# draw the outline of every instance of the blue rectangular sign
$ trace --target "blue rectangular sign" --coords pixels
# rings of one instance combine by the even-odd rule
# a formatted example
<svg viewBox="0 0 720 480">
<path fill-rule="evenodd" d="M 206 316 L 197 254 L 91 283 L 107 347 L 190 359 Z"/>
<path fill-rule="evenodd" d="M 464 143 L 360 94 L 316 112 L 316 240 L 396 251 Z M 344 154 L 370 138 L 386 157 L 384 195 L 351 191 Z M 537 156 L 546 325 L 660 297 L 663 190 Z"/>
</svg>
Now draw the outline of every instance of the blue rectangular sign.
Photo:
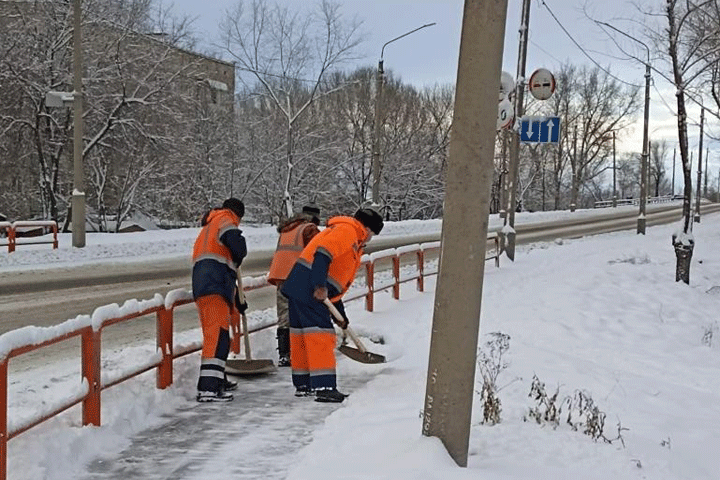
<svg viewBox="0 0 720 480">
<path fill-rule="evenodd" d="M 526 143 L 558 143 L 560 136 L 560 117 L 522 117 L 520 124 L 520 141 Z"/>
</svg>

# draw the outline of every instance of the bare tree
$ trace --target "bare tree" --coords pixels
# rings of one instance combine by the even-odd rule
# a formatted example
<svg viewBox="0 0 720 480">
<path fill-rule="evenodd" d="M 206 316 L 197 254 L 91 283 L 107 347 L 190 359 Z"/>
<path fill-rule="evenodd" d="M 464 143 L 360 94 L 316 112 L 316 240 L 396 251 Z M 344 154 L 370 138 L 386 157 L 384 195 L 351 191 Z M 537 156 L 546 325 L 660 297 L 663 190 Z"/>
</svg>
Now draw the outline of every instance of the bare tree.
<svg viewBox="0 0 720 480">
<path fill-rule="evenodd" d="M 667 43 L 672 75 L 672 82 L 675 88 L 677 104 L 678 135 L 681 159 L 683 167 L 684 187 L 683 218 L 682 231 L 678 234 L 674 234 L 672 241 L 676 255 L 676 281 L 682 281 L 689 284 L 689 271 L 695 242 L 691 232 L 691 199 L 692 185 L 688 144 L 686 95 L 688 86 L 705 70 L 705 63 L 699 58 L 700 48 L 704 42 L 703 38 L 692 37 L 690 27 L 695 16 L 704 14 L 702 7 L 708 5 L 707 1 L 697 5 L 676 0 L 666 0 L 665 14 L 668 24 L 665 37 Z"/>
<path fill-rule="evenodd" d="M 285 179 L 283 191 L 284 214 L 290 216 L 293 212 L 293 172 L 297 163 L 311 160 L 313 156 L 300 157 L 296 155 L 296 144 L 300 141 L 296 127 L 299 118 L 306 113 L 314 102 L 332 92 L 326 88 L 326 76 L 345 62 L 354 58 L 356 49 L 360 43 L 359 22 L 353 20 L 346 23 L 340 12 L 340 5 L 327 0 L 322 0 L 315 11 L 304 15 L 276 3 L 271 6 L 264 0 L 253 0 L 247 3 L 239 1 L 235 8 L 227 12 L 221 26 L 223 47 L 237 63 L 243 80 L 248 74 L 263 87 L 262 93 L 285 118 Z"/>
<path fill-rule="evenodd" d="M 154 18 L 150 0 L 130 0 L 122 3 L 96 0 L 84 2 L 83 18 L 84 40 L 84 142 L 82 154 L 89 185 L 88 203 L 96 208 L 89 215 L 97 228 L 106 231 L 108 215 L 112 217 L 115 229 L 149 197 L 154 197 L 153 205 L 160 203 L 148 181 L 177 168 L 177 177 L 187 178 L 184 159 L 198 138 L 224 145 L 205 132 L 192 132 L 192 118 L 200 116 L 205 126 L 228 123 L 226 118 L 212 119 L 201 113 L 207 92 L 215 92 L 218 83 L 207 78 L 207 64 L 215 61 L 181 49 L 187 36 L 185 19 L 169 23 L 166 10 L 161 10 Z M 58 219 L 61 204 L 70 196 L 69 154 L 72 150 L 72 119 L 67 109 L 48 109 L 43 100 L 49 90 L 70 91 L 72 9 L 67 2 L 14 2 L 10 7 L 4 1 L 1 7 L 10 9 L 3 18 L 15 33 L 12 39 L 5 35 L 0 42 L 0 93 L 21 99 L 8 106 L 6 101 L 0 108 L 0 137 L 21 139 L 10 155 L 21 160 L 39 179 L 43 216 Z M 232 78 L 230 74 L 230 86 L 226 85 L 224 111 L 232 113 Z M 158 31 L 164 24 L 178 30 Z M 23 173 L 11 180 L 17 185 Z M 217 164 L 206 159 L 208 166 Z M 136 194 L 147 189 L 145 196 Z"/>
<path fill-rule="evenodd" d="M 574 107 L 571 115 L 575 120 L 567 136 L 569 162 L 572 172 L 571 197 L 571 205 L 577 205 L 580 188 L 604 172 L 607 167 L 607 161 L 611 153 L 610 147 L 604 139 L 614 131 L 621 130 L 629 126 L 640 107 L 638 89 L 630 87 L 624 90 L 616 80 L 607 72 L 596 67 L 589 71 L 582 69 L 578 72 L 578 95 L 574 101 Z"/>
<path fill-rule="evenodd" d="M 640 106 L 638 89 L 633 87 L 624 88 L 608 71 L 598 68 L 577 67 L 566 63 L 557 74 L 557 90 L 549 101 L 530 103 L 528 111 L 535 109 L 536 113 L 563 117 L 559 143 L 555 152 L 536 152 L 532 155 L 524 157 L 529 173 L 528 178 L 543 178 L 543 174 L 537 170 L 544 162 L 538 161 L 543 156 L 549 156 L 552 164 L 550 175 L 554 187 L 555 209 L 560 209 L 564 190 L 569 190 L 569 202 L 571 210 L 581 204 L 582 194 L 587 193 L 587 204 L 598 195 L 597 188 L 600 184 L 604 173 L 610 167 L 608 163 L 612 153 L 612 146 L 606 141 L 613 131 L 621 132 L 630 126 Z M 568 184 L 562 183 L 569 178 Z"/>
<path fill-rule="evenodd" d="M 661 187 L 667 184 L 665 162 L 667 158 L 668 148 L 666 140 L 662 140 L 657 142 L 650 142 L 650 166 L 649 174 L 651 181 L 654 186 L 654 196 L 660 196 Z"/>
</svg>

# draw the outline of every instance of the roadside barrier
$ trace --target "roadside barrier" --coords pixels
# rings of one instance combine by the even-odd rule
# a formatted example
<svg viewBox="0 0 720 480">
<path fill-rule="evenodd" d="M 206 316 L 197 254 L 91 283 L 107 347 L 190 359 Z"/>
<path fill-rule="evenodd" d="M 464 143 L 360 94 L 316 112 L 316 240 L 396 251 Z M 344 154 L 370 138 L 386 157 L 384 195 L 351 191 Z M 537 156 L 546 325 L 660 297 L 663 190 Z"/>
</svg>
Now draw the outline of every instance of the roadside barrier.
<svg viewBox="0 0 720 480">
<path fill-rule="evenodd" d="M 14 252 L 16 247 L 20 245 L 41 244 L 52 244 L 54 249 L 58 249 L 58 237 L 57 239 L 58 229 L 57 222 L 49 220 L 47 221 L 28 221 L 0 222 L 0 231 L 4 230 L 7 234 L 7 241 L 0 244 L 0 246 L 7 246 L 9 254 Z M 36 237 L 26 237 L 18 236 L 18 230 L 27 227 L 51 227 L 53 237 L 52 240 L 44 239 L 39 239 Z"/>
<path fill-rule="evenodd" d="M 9 440 L 78 404 L 82 404 L 82 425 L 101 426 L 101 391 L 156 368 L 156 388 L 164 389 L 173 384 L 173 360 L 202 350 L 202 340 L 176 350 L 173 339 L 174 329 L 173 311 L 176 307 L 194 302 L 191 292 L 183 289 L 170 291 L 165 297 L 157 293 L 153 299 L 141 301 L 128 301 L 121 307 L 114 305 L 97 308 L 91 316 L 79 316 L 52 327 L 24 327 L 0 335 L 0 480 L 7 480 L 7 444 Z M 80 336 L 82 385 L 78 392 L 56 405 L 44 406 L 35 417 L 25 419 L 8 429 L 8 366 L 9 359 Z M 365 297 L 365 310 L 373 311 L 375 293 L 392 288 L 393 298 L 400 299 L 400 284 L 415 280 L 417 291 L 424 291 L 424 278 L 438 273 L 424 269 L 428 253 L 439 253 L 440 241 L 385 250 L 362 256 L 366 280 L 363 292 L 347 298 L 347 302 Z M 115 378 L 102 378 L 101 373 L 101 337 L 105 328 L 133 319 L 154 314 L 156 323 L 156 352 L 132 371 L 124 371 Z M 257 325 L 245 332 L 240 332 L 239 315 L 231 315 L 231 352 L 240 354 L 240 336 L 273 327 L 275 322 Z M 389 261 L 392 265 L 392 281 L 385 284 L 375 285 L 376 264 Z M 263 277 L 242 278 L 243 291 L 247 291 L 273 286 Z M 401 260 L 411 256 L 416 258 L 416 267 L 413 273 L 402 276 Z M 495 243 L 495 250 L 486 259 L 495 259 L 497 267 L 499 254 L 497 234 L 490 234 L 487 241 Z"/>
<path fill-rule="evenodd" d="M 628 199 L 607 200 L 595 201 L 594 204 L 594 208 L 603 208 L 612 207 L 614 202 L 616 206 L 631 205 L 639 205 L 639 198 L 632 198 Z M 650 197 L 647 198 L 647 204 L 664 203 L 672 201 L 678 199 L 671 195 L 664 195 L 666 196 Z"/>
</svg>

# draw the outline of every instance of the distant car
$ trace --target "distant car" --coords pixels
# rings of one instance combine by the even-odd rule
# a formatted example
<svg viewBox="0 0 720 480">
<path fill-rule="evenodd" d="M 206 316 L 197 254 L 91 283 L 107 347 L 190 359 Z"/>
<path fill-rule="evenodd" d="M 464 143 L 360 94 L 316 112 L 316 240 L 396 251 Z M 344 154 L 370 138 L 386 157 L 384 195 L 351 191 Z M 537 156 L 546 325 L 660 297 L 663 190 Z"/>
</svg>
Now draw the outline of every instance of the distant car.
<svg viewBox="0 0 720 480">
<path fill-rule="evenodd" d="M 672 200 L 682 200 L 684 199 L 684 195 L 678 194 L 676 194 L 672 196 Z"/>
</svg>

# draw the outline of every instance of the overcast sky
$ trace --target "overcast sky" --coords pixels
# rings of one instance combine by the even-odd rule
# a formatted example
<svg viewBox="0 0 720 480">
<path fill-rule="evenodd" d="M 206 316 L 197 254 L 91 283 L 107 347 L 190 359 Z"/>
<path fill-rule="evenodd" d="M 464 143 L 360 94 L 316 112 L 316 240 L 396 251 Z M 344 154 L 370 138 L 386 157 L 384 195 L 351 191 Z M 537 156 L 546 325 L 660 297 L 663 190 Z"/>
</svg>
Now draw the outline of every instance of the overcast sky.
<svg viewBox="0 0 720 480">
<path fill-rule="evenodd" d="M 377 68 L 383 44 L 420 26 L 435 22 L 433 26 L 422 29 L 386 46 L 383 57 L 385 70 L 418 87 L 449 83 L 455 84 L 464 0 L 339 0 L 346 16 L 361 19 L 367 40 L 362 47 L 363 57 L 357 65 Z M 596 63 L 611 70 L 616 77 L 629 84 L 644 85 L 644 65 L 621 58 L 622 54 L 613 42 L 592 19 L 608 22 L 642 38 L 641 33 L 629 18 L 640 18 L 636 5 L 640 4 L 657 10 L 663 6 L 664 0 L 532 0 L 530 19 L 530 37 L 526 66 L 527 77 L 539 66 L 555 71 L 566 61 L 592 67 Z M 672 167 L 672 148 L 677 144 L 676 121 L 672 114 L 675 109 L 675 100 L 672 87 L 657 74 L 653 74 L 649 127 L 651 140 L 665 138 L 671 147 L 668 169 Z M 239 0 L 173 0 L 175 13 L 189 15 L 195 18 L 194 28 L 200 33 L 208 49 L 218 51 L 210 45 L 218 38 L 218 24 L 225 10 L 235 5 Z M 518 42 L 522 0 L 508 0 L 503 69 L 515 76 L 517 69 Z M 620 145 L 618 149 L 638 151 L 642 150 L 642 114 L 631 135 Z M 717 177 L 720 166 L 720 147 L 706 138 L 703 145 L 710 148 L 709 166 L 710 178 Z M 691 148 L 697 158 L 699 127 L 691 126 L 689 130 Z M 278 0 L 297 9 L 310 8 L 312 0 Z M 634 48 L 633 53 L 644 57 L 645 49 L 620 36 L 625 48 Z M 699 123 L 699 109 L 691 106 L 690 122 Z M 720 127 L 706 124 L 706 131 L 720 132 Z"/>
</svg>

